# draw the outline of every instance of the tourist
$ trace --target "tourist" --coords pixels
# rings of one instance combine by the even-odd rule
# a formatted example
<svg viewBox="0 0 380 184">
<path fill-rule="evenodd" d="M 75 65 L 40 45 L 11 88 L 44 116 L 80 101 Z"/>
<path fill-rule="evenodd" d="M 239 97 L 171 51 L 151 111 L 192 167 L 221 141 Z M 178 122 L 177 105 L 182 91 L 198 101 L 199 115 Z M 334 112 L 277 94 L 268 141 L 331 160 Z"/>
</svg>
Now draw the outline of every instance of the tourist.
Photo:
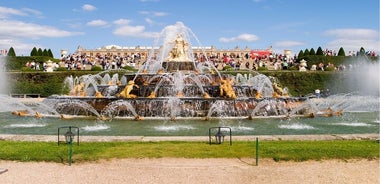
<svg viewBox="0 0 380 184">
<path fill-rule="evenodd" d="M 321 97 L 320 91 L 321 92 L 319 89 L 316 89 L 315 92 L 316 97 L 319 98 Z"/>
</svg>

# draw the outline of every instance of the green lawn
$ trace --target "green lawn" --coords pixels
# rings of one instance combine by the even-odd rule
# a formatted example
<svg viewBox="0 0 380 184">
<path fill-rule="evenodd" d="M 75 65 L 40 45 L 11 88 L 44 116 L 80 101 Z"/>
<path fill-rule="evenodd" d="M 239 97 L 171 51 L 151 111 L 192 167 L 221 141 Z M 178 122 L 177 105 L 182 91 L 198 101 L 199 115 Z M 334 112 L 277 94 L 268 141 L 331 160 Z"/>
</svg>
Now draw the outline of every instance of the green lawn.
<svg viewBox="0 0 380 184">
<path fill-rule="evenodd" d="M 125 158 L 161 158 L 165 157 L 180 158 L 255 158 L 256 152 L 256 142 L 236 141 L 230 146 L 228 142 L 221 144 L 208 144 L 208 142 L 163 141 L 161 142 L 83 142 L 79 145 L 73 144 L 73 162 L 79 162 L 94 161 L 102 159 Z M 285 160 L 299 161 L 333 159 L 379 159 L 379 142 L 372 140 L 334 140 L 332 141 L 260 141 L 258 152 L 259 158 L 269 158 L 276 161 Z M 67 162 L 69 153 L 69 147 L 66 143 L 58 146 L 56 142 L 28 142 L 0 141 L 0 160 L 30 161 Z"/>
</svg>

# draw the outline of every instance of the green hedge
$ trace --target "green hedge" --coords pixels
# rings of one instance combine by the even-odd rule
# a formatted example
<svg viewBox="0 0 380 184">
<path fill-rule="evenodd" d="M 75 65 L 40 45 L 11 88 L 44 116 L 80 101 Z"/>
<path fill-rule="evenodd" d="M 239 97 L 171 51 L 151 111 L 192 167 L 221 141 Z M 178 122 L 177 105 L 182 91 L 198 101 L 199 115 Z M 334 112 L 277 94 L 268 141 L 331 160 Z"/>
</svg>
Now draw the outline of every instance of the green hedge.
<svg viewBox="0 0 380 184">
<path fill-rule="evenodd" d="M 47 56 L 18 56 L 16 57 L 7 57 L 8 62 L 7 62 L 6 66 L 7 70 L 22 70 L 23 67 L 25 67 L 27 62 L 33 62 L 33 61 L 37 63 L 43 63 L 49 60 L 53 61 L 54 62 L 59 62 L 59 59 L 55 59 Z M 40 67 L 41 70 L 43 70 L 42 65 Z"/>
<path fill-rule="evenodd" d="M 46 72 L 27 71 L 23 72 L 8 72 L 8 79 L 12 94 L 40 94 L 43 98 L 55 94 L 63 94 L 68 93 L 63 90 L 63 84 L 66 77 L 71 76 L 80 76 L 88 74 L 97 74 L 97 71 L 78 71 Z M 283 87 L 287 87 L 292 96 L 303 96 L 314 92 L 315 89 L 325 89 L 327 88 L 332 89 L 336 87 L 340 90 L 350 90 L 342 86 L 337 82 L 334 83 L 334 78 L 341 78 L 340 74 L 344 72 L 327 72 L 318 71 L 314 72 L 284 71 L 262 71 L 261 73 L 268 76 L 272 76 L 277 78 L 282 88 Z M 250 71 L 233 71 L 221 73 L 224 74 L 248 73 Z"/>
<path fill-rule="evenodd" d="M 299 61 L 303 59 L 307 61 L 307 64 L 309 67 L 315 64 L 316 65 L 320 64 L 318 63 L 322 63 L 326 66 L 329 63 L 333 64 L 334 66 L 338 66 L 342 64 L 346 65 L 347 66 L 349 64 L 353 64 L 353 65 L 361 61 L 378 61 L 379 58 L 377 57 L 357 56 L 359 57 L 345 56 L 329 56 L 311 55 L 307 55 L 309 56 L 304 56 L 297 59 L 297 61 Z"/>
<path fill-rule="evenodd" d="M 64 94 L 68 92 L 63 91 L 63 87 L 64 81 L 69 75 L 75 76 L 79 76 L 91 73 L 91 71 L 78 72 L 74 71 L 56 72 L 46 72 L 28 71 L 23 72 L 8 72 L 8 82 L 10 90 L 10 93 L 15 94 L 40 94 L 43 98 L 55 94 Z"/>
</svg>

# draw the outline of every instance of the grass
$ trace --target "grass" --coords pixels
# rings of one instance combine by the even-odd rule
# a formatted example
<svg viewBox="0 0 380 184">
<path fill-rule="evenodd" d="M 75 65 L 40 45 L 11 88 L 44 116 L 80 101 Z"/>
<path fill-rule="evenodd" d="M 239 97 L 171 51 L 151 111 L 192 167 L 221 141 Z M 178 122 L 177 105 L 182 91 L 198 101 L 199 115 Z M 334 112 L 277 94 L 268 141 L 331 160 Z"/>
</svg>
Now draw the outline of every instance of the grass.
<svg viewBox="0 0 380 184">
<path fill-rule="evenodd" d="M 73 144 L 73 162 L 84 162 L 91 161 L 127 158 L 161 158 L 165 157 L 174 158 L 255 158 L 255 150 L 256 146 L 255 142 L 242 141 L 234 142 L 231 147 L 227 142 L 219 145 L 215 144 L 210 145 L 206 142 L 162 141 L 164 142 L 84 142 L 79 145 Z M 323 160 L 328 159 L 379 159 L 380 144 L 373 140 L 336 140 L 332 141 L 259 141 L 259 158 L 270 158 L 276 161 L 284 160 L 289 161 Z M 55 142 L 30 142 L 8 141 L 0 141 L 0 160 L 29 161 L 63 162 L 67 162 L 69 152 L 68 145 L 64 144 L 57 145 Z"/>
</svg>

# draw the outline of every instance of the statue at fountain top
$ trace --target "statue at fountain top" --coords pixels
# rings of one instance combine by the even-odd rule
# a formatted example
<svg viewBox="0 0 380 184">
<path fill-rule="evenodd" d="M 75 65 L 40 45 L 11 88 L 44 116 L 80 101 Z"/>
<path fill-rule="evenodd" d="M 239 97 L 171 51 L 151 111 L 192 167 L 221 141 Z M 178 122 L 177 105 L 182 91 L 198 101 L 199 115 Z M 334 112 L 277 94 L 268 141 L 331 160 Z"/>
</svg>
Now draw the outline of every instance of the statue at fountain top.
<svg viewBox="0 0 380 184">
<path fill-rule="evenodd" d="M 180 33 L 179 33 L 174 41 L 172 42 L 174 45 L 170 52 L 167 54 L 169 54 L 167 58 L 164 60 L 168 61 L 187 62 L 192 60 L 188 57 L 188 56 L 187 52 L 189 45 L 183 38 L 182 34 Z"/>
</svg>

